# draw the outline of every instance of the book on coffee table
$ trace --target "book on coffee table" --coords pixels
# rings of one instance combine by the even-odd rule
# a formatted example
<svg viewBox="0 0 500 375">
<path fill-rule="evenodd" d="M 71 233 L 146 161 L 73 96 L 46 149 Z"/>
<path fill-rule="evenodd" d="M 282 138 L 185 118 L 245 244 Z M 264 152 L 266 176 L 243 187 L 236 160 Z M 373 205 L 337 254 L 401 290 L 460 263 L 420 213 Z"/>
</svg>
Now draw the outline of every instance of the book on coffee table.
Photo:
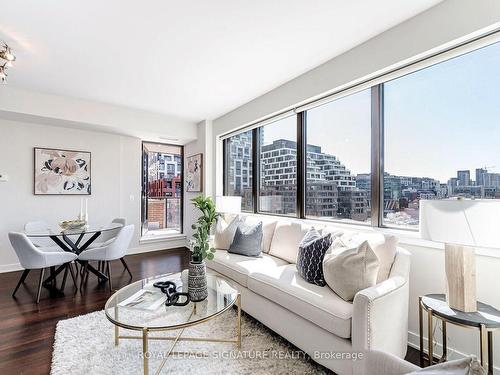
<svg viewBox="0 0 500 375">
<path fill-rule="evenodd" d="M 118 306 L 123 307 L 145 310 L 154 311 L 160 307 L 166 300 L 166 295 L 160 291 L 152 290 L 148 290 L 142 289 L 128 298 L 118 304 Z"/>
</svg>

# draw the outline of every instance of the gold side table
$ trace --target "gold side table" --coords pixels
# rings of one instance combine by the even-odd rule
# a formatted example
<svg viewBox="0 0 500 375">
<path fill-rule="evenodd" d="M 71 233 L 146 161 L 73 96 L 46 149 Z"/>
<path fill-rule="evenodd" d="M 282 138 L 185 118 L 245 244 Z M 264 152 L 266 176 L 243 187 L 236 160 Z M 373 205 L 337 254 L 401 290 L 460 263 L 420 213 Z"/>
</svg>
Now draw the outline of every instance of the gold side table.
<svg viewBox="0 0 500 375">
<path fill-rule="evenodd" d="M 434 364 L 433 331 L 433 317 L 442 321 L 442 331 L 443 355 L 437 362 L 443 362 L 447 360 L 447 323 L 462 327 L 479 330 L 480 341 L 480 357 L 482 366 L 488 369 L 488 375 L 493 375 L 494 364 L 493 341 L 493 332 L 500 329 L 500 311 L 489 305 L 479 302 L 477 304 L 477 312 L 468 313 L 453 309 L 449 307 L 444 294 L 430 294 L 419 297 L 419 319 L 420 351 L 420 366 L 424 367 L 424 361 L 427 360 L 430 365 Z M 424 315 L 427 315 L 428 355 L 424 354 Z"/>
</svg>

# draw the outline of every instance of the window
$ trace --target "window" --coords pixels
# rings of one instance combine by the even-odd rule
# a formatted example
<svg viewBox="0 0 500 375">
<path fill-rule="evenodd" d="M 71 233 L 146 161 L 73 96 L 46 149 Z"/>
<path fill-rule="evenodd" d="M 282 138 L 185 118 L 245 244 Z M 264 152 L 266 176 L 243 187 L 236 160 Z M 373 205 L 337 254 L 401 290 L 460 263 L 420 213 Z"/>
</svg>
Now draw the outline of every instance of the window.
<svg viewBox="0 0 500 375">
<path fill-rule="evenodd" d="M 260 148 L 260 176 L 259 199 L 259 211 L 261 212 L 285 215 L 295 215 L 297 204 L 297 179 L 296 172 L 297 128 L 296 117 L 292 116 L 277 121 L 258 129 Z M 284 174 L 283 169 L 280 169 L 278 162 L 287 160 L 284 165 L 289 166 L 293 165 L 293 173 Z M 286 160 L 283 156 L 278 155 L 287 155 Z"/>
<path fill-rule="evenodd" d="M 225 194 L 232 196 L 242 196 L 242 211 L 253 211 L 253 198 L 252 175 L 252 165 L 251 161 L 252 153 L 252 130 L 227 138 L 225 146 L 226 158 L 226 165 L 228 169 L 226 176 L 226 181 Z M 242 178 L 242 175 L 249 176 Z"/>
<path fill-rule="evenodd" d="M 141 212 L 142 220 L 142 235 L 149 231 L 159 231 L 169 234 L 182 233 L 182 157 L 183 150 L 181 146 L 177 146 L 162 144 L 143 142 L 143 167 L 142 190 L 142 208 Z"/>
<path fill-rule="evenodd" d="M 498 144 L 500 137 L 500 107 L 497 102 L 500 95 L 500 77 L 498 70 L 500 63 L 500 44 L 497 43 L 388 82 L 384 86 L 385 167 L 383 196 L 384 200 L 384 225 L 418 229 L 419 219 L 419 200 L 424 199 L 441 199 L 460 196 L 468 198 L 500 198 L 500 173 L 496 172 L 500 166 L 500 155 Z"/>
<path fill-rule="evenodd" d="M 419 70 L 415 66 L 412 73 L 399 72 L 399 77 L 383 83 L 365 84 L 366 89 L 349 89 L 350 95 L 337 94 L 335 99 L 321 99 L 321 104 L 296 109 L 297 113 L 266 124 L 225 140 L 225 194 L 244 196 L 243 205 L 246 211 L 327 220 L 338 220 L 363 224 L 417 230 L 419 225 L 419 206 L 422 199 L 443 199 L 457 197 L 489 199 L 500 199 L 500 154 L 498 150 L 500 107 L 497 102 L 500 95 L 500 41 Z M 259 178 L 252 182 L 252 174 Z"/>
<path fill-rule="evenodd" d="M 370 89 L 360 92 L 317 107 L 307 111 L 306 120 L 307 157 L 306 162 L 306 216 L 313 218 L 351 220 L 364 223 L 370 223 L 370 205 L 371 135 L 371 100 Z"/>
</svg>

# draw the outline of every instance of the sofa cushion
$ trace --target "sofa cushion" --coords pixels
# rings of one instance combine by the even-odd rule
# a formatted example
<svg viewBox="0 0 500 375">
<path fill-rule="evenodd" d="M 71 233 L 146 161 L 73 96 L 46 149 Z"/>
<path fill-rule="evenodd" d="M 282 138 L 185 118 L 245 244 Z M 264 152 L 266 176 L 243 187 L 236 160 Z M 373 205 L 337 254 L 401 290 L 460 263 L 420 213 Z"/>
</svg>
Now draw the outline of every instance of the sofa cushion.
<svg viewBox="0 0 500 375">
<path fill-rule="evenodd" d="M 323 261 L 325 254 L 328 250 L 332 242 L 330 233 L 323 236 L 315 229 L 311 228 L 299 245 L 299 249 L 297 259 L 297 269 L 301 277 L 310 283 L 320 286 L 325 286 L 326 283 L 323 272 Z"/>
<path fill-rule="evenodd" d="M 237 216 L 235 217 L 227 217 L 229 218 L 220 217 L 217 221 L 215 230 L 214 243 L 214 247 L 217 249 L 221 249 L 225 250 L 229 249 L 231 243 L 232 243 L 236 229 L 243 221 L 242 217 Z"/>
<path fill-rule="evenodd" d="M 353 304 L 345 301 L 338 296 L 329 288 L 317 286 L 309 283 L 300 277 L 295 264 L 284 265 L 284 266 L 269 268 L 264 271 L 256 270 L 249 275 L 247 287 L 254 292 L 276 303 L 332 333 L 340 337 L 347 338 L 351 338 L 351 323 L 353 311 Z"/>
<path fill-rule="evenodd" d="M 296 263 L 299 245 L 306 234 L 311 227 L 311 225 L 303 224 L 299 222 L 289 221 L 278 221 L 274 233 L 271 243 L 269 254 L 282 259 L 290 263 Z"/>
<path fill-rule="evenodd" d="M 247 279 L 249 274 L 256 271 L 267 272 L 272 272 L 275 268 L 288 264 L 287 262 L 278 258 L 262 253 L 259 258 L 249 257 L 242 255 L 229 253 L 224 250 L 217 250 L 214 254 L 214 259 L 206 261 L 208 267 L 237 282 L 242 286 L 247 287 Z"/>
<path fill-rule="evenodd" d="M 262 236 L 263 238 L 262 221 L 257 224 L 252 226 L 242 225 L 238 226 L 235 233 L 233 240 L 228 250 L 229 253 L 239 254 L 251 257 L 257 257 L 261 255 L 262 249 Z"/>
<path fill-rule="evenodd" d="M 351 302 L 359 291 L 375 285 L 379 268 L 379 261 L 375 253 L 366 240 L 361 245 L 351 248 L 338 249 L 329 253 L 324 257 L 323 266 L 324 279 L 330 288 L 343 299 Z"/>
<path fill-rule="evenodd" d="M 255 225 L 262 221 L 262 229 L 263 233 L 262 244 L 262 251 L 265 253 L 269 253 L 270 247 L 277 221 L 270 217 L 255 216 L 249 215 L 244 217 L 244 221 L 245 225 L 251 226 Z"/>
<path fill-rule="evenodd" d="M 377 277 L 377 284 L 388 279 L 394 260 L 397 250 L 398 240 L 396 236 L 373 232 L 345 232 L 340 238 L 340 242 L 335 240 L 332 246 L 351 247 L 358 246 L 365 241 L 367 241 L 379 259 L 379 269 Z"/>
</svg>

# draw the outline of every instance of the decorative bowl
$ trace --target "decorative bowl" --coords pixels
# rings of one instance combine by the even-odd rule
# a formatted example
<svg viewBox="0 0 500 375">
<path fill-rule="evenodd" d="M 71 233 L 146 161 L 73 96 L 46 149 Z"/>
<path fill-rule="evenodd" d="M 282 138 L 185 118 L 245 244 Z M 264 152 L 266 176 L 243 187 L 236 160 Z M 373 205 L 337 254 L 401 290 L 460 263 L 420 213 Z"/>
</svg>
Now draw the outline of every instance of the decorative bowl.
<svg viewBox="0 0 500 375">
<path fill-rule="evenodd" d="M 88 223 L 84 220 L 72 220 L 68 221 L 63 221 L 59 223 L 59 227 L 60 226 L 62 230 L 71 230 L 80 229 L 84 228 L 87 224 Z"/>
</svg>

